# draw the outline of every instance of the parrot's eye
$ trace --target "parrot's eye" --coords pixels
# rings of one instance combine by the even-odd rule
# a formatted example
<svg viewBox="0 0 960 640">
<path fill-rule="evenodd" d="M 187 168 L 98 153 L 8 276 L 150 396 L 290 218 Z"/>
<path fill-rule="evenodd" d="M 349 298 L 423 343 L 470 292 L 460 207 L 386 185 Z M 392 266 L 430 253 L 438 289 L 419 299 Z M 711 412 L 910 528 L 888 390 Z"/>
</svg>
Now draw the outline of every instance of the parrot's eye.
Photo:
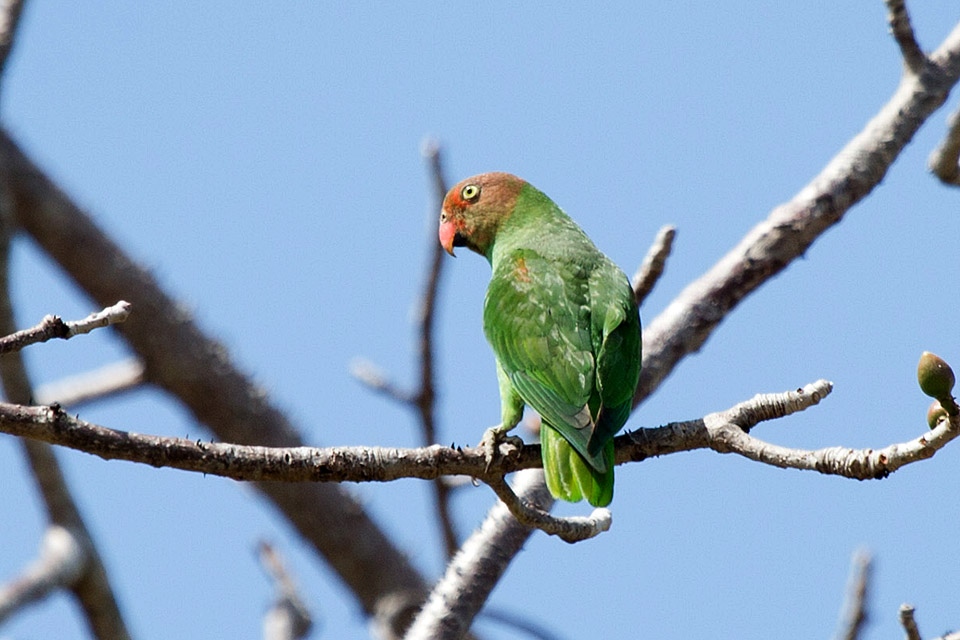
<svg viewBox="0 0 960 640">
<path fill-rule="evenodd" d="M 465 200 L 471 202 L 477 200 L 480 194 L 481 190 L 479 185 L 473 184 L 469 184 L 464 186 L 461 192 L 461 197 Z"/>
</svg>

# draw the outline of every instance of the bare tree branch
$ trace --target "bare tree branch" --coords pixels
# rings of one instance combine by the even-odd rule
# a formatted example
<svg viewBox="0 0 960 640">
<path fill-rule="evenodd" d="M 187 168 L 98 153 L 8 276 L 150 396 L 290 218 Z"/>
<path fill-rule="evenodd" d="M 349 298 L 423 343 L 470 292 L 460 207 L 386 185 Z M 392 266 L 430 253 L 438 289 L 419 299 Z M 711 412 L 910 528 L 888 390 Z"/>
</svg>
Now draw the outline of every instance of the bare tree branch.
<svg viewBox="0 0 960 640">
<path fill-rule="evenodd" d="M 899 620 L 905 632 L 905 636 L 907 640 L 922 640 L 919 630 L 914 617 L 915 610 L 912 605 L 905 603 L 899 607 Z"/>
<path fill-rule="evenodd" d="M 108 459 L 119 459 L 250 481 L 315 482 L 384 482 L 404 478 L 435 479 L 445 475 L 468 476 L 495 485 L 505 474 L 542 466 L 539 444 L 525 445 L 516 456 L 498 456 L 489 464 L 482 449 L 436 446 L 412 449 L 380 447 L 267 447 L 205 442 L 176 438 L 152 436 L 114 430 L 72 417 L 58 407 L 21 406 L 0 403 L 0 432 L 73 448 Z M 943 420 L 932 430 L 926 430 L 916 439 L 878 449 L 855 449 L 833 447 L 817 450 L 789 449 L 761 441 L 746 433 L 760 422 L 780 418 L 816 405 L 831 390 L 831 384 L 822 380 L 797 390 L 778 394 L 760 394 L 725 411 L 713 413 L 696 420 L 673 423 L 661 427 L 640 429 L 616 437 L 616 464 L 705 447 L 723 453 L 734 453 L 774 466 L 808 470 L 862 480 L 883 478 L 905 465 L 930 457 L 960 434 L 960 415 Z"/>
<path fill-rule="evenodd" d="M 300 439 L 284 416 L 267 402 L 243 374 L 236 371 L 220 346 L 204 336 L 185 313 L 163 294 L 147 274 L 121 253 L 50 183 L 29 162 L 8 138 L 0 139 L 0 181 L 15 188 L 18 216 L 26 229 L 98 300 L 117 300 L 116 289 L 133 287 L 144 300 L 131 297 L 139 313 L 145 308 L 146 321 L 132 321 L 120 330 L 144 359 L 146 378 L 182 398 L 200 420 L 212 426 L 221 439 L 242 442 L 266 441 L 271 444 L 299 445 Z M 692 284 L 647 330 L 644 372 L 637 396 L 637 403 L 654 391 L 682 357 L 699 349 L 727 312 L 758 286 L 785 267 L 881 180 L 889 165 L 926 117 L 939 107 L 956 78 L 958 48 L 944 49 L 957 38 L 957 29 L 934 55 L 922 78 L 905 78 L 891 104 L 793 201 L 778 208 L 731 253 L 699 281 Z M 328 559 L 355 592 L 367 612 L 375 611 L 386 596 L 403 592 L 402 587 L 422 588 L 422 580 L 371 522 L 369 526 L 385 543 L 377 546 L 362 538 L 363 528 L 352 521 L 339 527 L 351 540 L 326 543 L 317 532 L 354 508 L 366 520 L 366 515 L 348 495 L 311 488 L 264 485 L 260 486 Z M 749 428 L 726 419 L 707 420 L 674 425 L 674 430 L 663 434 L 641 432 L 649 444 L 634 442 L 635 434 L 618 438 L 618 459 L 641 459 L 668 442 L 685 447 L 697 442 L 725 451 L 769 450 L 750 437 L 742 441 L 727 432 Z M 944 422 L 929 437 L 940 429 L 940 447 L 954 437 L 958 425 Z M 375 558 L 374 577 L 356 575 L 365 565 L 352 559 L 356 556 Z M 356 539 L 363 539 L 363 549 L 357 549 Z M 385 551 L 371 553 L 371 546 Z"/>
<path fill-rule="evenodd" d="M 643 364 L 637 392 L 634 398 L 635 407 L 654 392 L 683 357 L 699 350 L 720 323 L 742 300 L 804 253 L 821 234 L 841 220 L 845 213 L 878 185 L 895 159 L 927 118 L 941 106 L 960 77 L 960 25 L 957 25 L 937 50 L 931 54 L 923 74 L 906 73 L 893 96 L 881 110 L 827 165 L 814 179 L 788 202 L 777 207 L 704 275 L 686 287 L 662 313 L 646 326 L 643 337 Z"/>
<path fill-rule="evenodd" d="M 842 447 L 832 447 L 816 450 L 792 449 L 764 442 L 747 434 L 757 422 L 793 412 L 818 403 L 831 389 L 830 382 L 819 381 L 796 391 L 768 396 L 758 396 L 727 411 L 707 415 L 701 420 L 677 423 L 654 429 L 641 429 L 625 434 L 635 442 L 636 447 L 617 447 L 617 461 L 642 459 L 649 456 L 706 447 L 721 453 L 736 453 L 752 460 L 779 467 L 807 470 L 861 480 L 884 478 L 903 466 L 931 457 L 960 434 L 960 417 L 956 416 L 941 420 L 937 426 L 912 440 L 878 449 L 853 449 Z"/>
<path fill-rule="evenodd" d="M 936 429 L 911 441 L 891 445 L 877 450 L 869 449 L 858 450 L 841 447 L 833 447 L 816 450 L 791 449 L 763 442 L 744 433 L 730 422 L 714 427 L 712 448 L 720 452 L 734 452 L 753 460 L 780 467 L 816 471 L 822 473 L 856 479 L 882 479 L 903 466 L 931 457 L 944 446 L 960 434 L 960 421 L 955 418 L 950 421 L 943 421 Z"/>
<path fill-rule="evenodd" d="M 81 320 L 65 322 L 58 316 L 52 315 L 45 316 L 39 324 L 34 327 L 13 333 L 0 339 L 0 354 L 18 351 L 29 345 L 48 341 L 54 339 L 68 339 L 113 324 L 123 322 L 129 317 L 130 305 L 123 300 L 114 305 L 92 314 Z"/>
<path fill-rule="evenodd" d="M 888 22 L 890 26 L 891 32 L 901 51 L 906 69 L 913 74 L 920 74 L 924 69 L 927 59 L 916 39 L 911 23 L 909 13 L 906 7 L 905 0 L 885 0 L 888 10 Z"/>
<path fill-rule="evenodd" d="M 143 364 L 135 358 L 128 358 L 104 366 L 97 369 L 44 384 L 37 387 L 34 393 L 35 404 L 50 404 L 57 403 L 63 406 L 77 407 L 83 404 L 115 395 L 136 388 L 143 384 Z"/>
<path fill-rule="evenodd" d="M 448 639 L 461 638 L 469 629 L 473 620 L 506 570 L 510 562 L 523 546 L 533 530 L 517 521 L 502 501 L 497 501 L 488 514 L 480 528 L 471 535 L 451 561 L 443 577 L 434 587 L 429 597 L 405 636 L 405 640 Z M 546 512 L 553 501 L 544 484 L 542 470 L 530 470 L 517 475 L 515 489 L 519 498 Z"/>
<path fill-rule="evenodd" d="M 665 225 L 659 231 L 641 264 L 631 280 L 634 296 L 638 306 L 642 304 L 664 272 L 666 261 L 671 251 L 676 232 L 675 226 Z"/>
<path fill-rule="evenodd" d="M 445 475 L 463 475 L 495 479 L 513 471 L 540 466 L 539 445 L 526 446 L 518 457 L 496 459 L 488 466 L 482 450 L 454 448 L 437 445 L 421 448 L 357 447 L 272 447 L 243 445 L 147 435 L 110 429 L 73 417 L 57 406 L 28 406 L 0 403 L 0 432 L 67 447 L 93 454 L 105 459 L 126 460 L 158 467 L 168 467 L 246 481 L 317 482 L 383 482 L 406 478 L 433 480 Z"/>
<path fill-rule="evenodd" d="M 72 540 L 83 549 L 84 563 L 83 569 L 69 586 L 81 607 L 91 634 L 101 640 L 124 640 L 130 637 L 99 552 L 75 502 L 51 447 L 41 442 L 24 440 L 22 444 L 33 478 L 45 505 L 50 522 L 67 530 Z M 9 253 L 11 237 L 11 192 L 0 184 L 0 284 L 0 335 L 9 335 L 15 331 L 14 316 L 9 293 Z M 32 389 L 20 352 L 14 351 L 0 355 L 0 373 L 4 395 L 14 402 L 27 404 L 31 401 Z"/>
<path fill-rule="evenodd" d="M 185 309 L 162 290 L 153 277 L 119 248 L 69 198 L 30 161 L 6 132 L 0 132 L 0 186 L 10 194 L 19 225 L 94 299 L 105 305 L 120 299 L 128 299 L 137 312 L 117 328 L 144 364 L 144 378 L 180 399 L 200 422 L 210 427 L 222 441 L 297 447 L 303 439 L 292 423 L 245 374 L 232 363 L 226 348 L 203 333 Z M 371 519 L 359 501 L 344 488 L 333 484 L 268 483 L 256 485 L 328 562 L 355 595 L 365 612 L 375 615 L 381 599 L 393 593 L 428 592 L 425 582 L 409 560 Z"/>
<path fill-rule="evenodd" d="M 39 556 L 36 561 L 26 568 L 22 575 L 5 585 L 0 585 L 0 623 L 27 604 L 43 599 L 56 590 L 64 588 L 69 589 L 79 579 L 86 567 L 89 559 L 86 547 L 80 543 L 68 529 L 57 525 L 51 525 L 42 539 Z"/>
<path fill-rule="evenodd" d="M 840 627 L 836 636 L 836 640 L 859 640 L 861 634 L 868 619 L 867 608 L 867 595 L 870 582 L 872 566 L 872 558 L 866 550 L 859 550 L 853 556 L 850 576 L 845 601 L 841 612 Z"/>
</svg>

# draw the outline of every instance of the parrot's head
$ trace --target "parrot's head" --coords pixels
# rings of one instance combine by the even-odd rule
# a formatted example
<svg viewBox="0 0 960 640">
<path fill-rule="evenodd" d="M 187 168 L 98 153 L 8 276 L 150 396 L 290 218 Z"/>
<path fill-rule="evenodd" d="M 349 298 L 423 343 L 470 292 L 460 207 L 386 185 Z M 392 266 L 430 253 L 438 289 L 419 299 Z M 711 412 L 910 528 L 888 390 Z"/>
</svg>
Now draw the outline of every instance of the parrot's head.
<svg viewBox="0 0 960 640">
<path fill-rule="evenodd" d="M 454 255 L 454 247 L 465 246 L 478 253 L 486 256 L 500 226 L 513 212 L 520 192 L 526 181 L 511 174 L 495 172 L 477 175 L 462 181 L 450 189 L 444 200 L 440 216 L 439 237 L 441 245 L 450 255 Z"/>
</svg>

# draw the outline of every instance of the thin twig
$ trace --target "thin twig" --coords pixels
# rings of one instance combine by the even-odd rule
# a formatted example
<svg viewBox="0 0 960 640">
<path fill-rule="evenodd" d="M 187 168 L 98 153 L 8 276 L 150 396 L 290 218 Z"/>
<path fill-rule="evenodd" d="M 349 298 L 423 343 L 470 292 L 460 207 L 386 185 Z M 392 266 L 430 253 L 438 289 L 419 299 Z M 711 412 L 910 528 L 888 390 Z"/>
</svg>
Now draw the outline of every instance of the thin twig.
<svg viewBox="0 0 960 640">
<path fill-rule="evenodd" d="M 853 556 L 850 576 L 840 620 L 840 628 L 836 636 L 836 640 L 858 640 L 868 619 L 867 608 L 867 597 L 872 567 L 872 559 L 869 553 L 864 550 L 859 550 Z"/>
<path fill-rule="evenodd" d="M 350 364 L 349 371 L 353 377 L 373 391 L 380 393 L 396 401 L 409 406 L 415 404 L 415 396 L 408 392 L 401 389 L 395 385 L 381 368 L 372 362 L 363 358 L 354 358 Z"/>
<path fill-rule="evenodd" d="M 420 368 L 420 385 L 415 401 L 420 413 L 423 444 L 430 445 L 438 441 L 435 412 L 436 395 L 435 386 L 434 332 L 436 317 L 436 308 L 444 262 L 444 252 L 434 233 L 434 226 L 430 225 L 429 241 L 430 251 L 429 265 L 418 312 Z M 460 545 L 451 509 L 451 488 L 442 478 L 433 483 L 435 508 L 447 558 L 453 557 Z M 435 218 L 440 208 L 447 189 L 447 182 L 444 177 L 441 149 L 436 141 L 428 140 L 423 143 L 421 151 L 429 165 L 431 178 L 434 188 L 434 205 L 432 209 Z"/>
<path fill-rule="evenodd" d="M 914 617 L 915 609 L 911 604 L 903 603 L 899 609 L 899 620 L 905 632 L 905 636 L 907 640 L 922 640 L 919 630 Z"/>
<path fill-rule="evenodd" d="M 277 596 L 275 601 L 264 617 L 264 640 L 294 640 L 305 637 L 310 631 L 313 625 L 312 616 L 299 594 L 298 590 L 279 553 L 267 542 L 261 541 L 258 546 L 258 555 L 262 566 L 273 580 Z"/>
<path fill-rule="evenodd" d="M 431 248 L 427 271 L 417 315 L 419 333 L 420 379 L 419 389 L 415 397 L 415 402 L 420 411 L 424 444 L 428 445 L 437 442 L 434 414 L 435 404 L 435 385 L 434 348 L 433 341 L 437 300 L 443 267 L 443 250 L 434 233 L 431 224 L 428 244 Z M 423 144 L 422 154 L 429 164 L 432 181 L 435 185 L 438 197 L 432 210 L 438 212 L 444 196 L 445 186 L 440 148 L 436 142 L 428 141 Z M 458 543 L 454 539 L 452 551 L 459 547 Z"/>
<path fill-rule="evenodd" d="M 65 337 L 68 338 L 78 335 L 88 333 L 95 329 L 108 326 L 126 321 L 129 316 L 131 309 L 131 304 L 122 300 L 98 312 L 93 313 L 81 320 L 67 322 L 68 332 Z"/>
<path fill-rule="evenodd" d="M 92 314 L 81 320 L 65 322 L 58 316 L 50 315 L 45 316 L 38 325 L 31 328 L 15 332 L 0 339 L 0 354 L 18 351 L 29 345 L 45 342 L 54 339 L 68 339 L 78 335 L 88 333 L 96 329 L 123 322 L 129 317 L 130 305 L 123 300 L 98 312 Z"/>
<path fill-rule="evenodd" d="M 942 142 L 931 154 L 928 160 L 928 166 L 944 185 L 960 187 L 960 108 L 949 116 L 947 122 L 948 130 Z"/>
<path fill-rule="evenodd" d="M 519 497 L 501 477 L 487 482 L 517 520 L 528 527 L 537 528 L 550 535 L 554 535 L 569 543 L 579 542 L 596 536 L 609 529 L 612 523 L 612 515 L 608 509 L 596 508 L 589 517 L 557 517 Z"/>
<path fill-rule="evenodd" d="M 892 35 L 900 48 L 904 61 L 905 66 L 912 74 L 920 74 L 927 62 L 927 59 L 916 38 L 910 19 L 909 13 L 906 7 L 905 0 L 885 0 L 888 10 L 888 21 Z"/>
<path fill-rule="evenodd" d="M 671 252 L 676 230 L 672 225 L 665 225 L 659 230 L 651 246 L 631 281 L 635 299 L 638 306 L 642 304 L 664 272 L 666 261 Z"/>
</svg>

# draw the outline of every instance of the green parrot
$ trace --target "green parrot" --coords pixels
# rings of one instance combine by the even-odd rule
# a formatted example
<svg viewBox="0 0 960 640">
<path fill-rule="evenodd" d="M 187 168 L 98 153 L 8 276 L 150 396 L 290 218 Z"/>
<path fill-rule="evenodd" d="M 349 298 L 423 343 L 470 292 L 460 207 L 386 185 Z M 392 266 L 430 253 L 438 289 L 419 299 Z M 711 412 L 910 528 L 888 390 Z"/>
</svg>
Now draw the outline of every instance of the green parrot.
<svg viewBox="0 0 960 640">
<path fill-rule="evenodd" d="M 519 177 L 504 173 L 486 173 L 461 181 L 446 194 L 440 217 L 439 238 L 444 249 L 453 256 L 455 247 L 464 246 L 486 257 L 493 269 L 483 308 L 483 330 L 495 353 L 501 401 L 501 424 L 487 431 L 482 442 L 491 457 L 497 445 L 522 418 L 524 404 L 540 413 L 542 459 L 547 486 L 554 497 L 576 502 L 586 498 L 593 506 L 606 506 L 612 501 L 614 477 L 614 438 L 630 414 L 641 365 L 640 317 L 631 286 L 624 272 L 596 248 L 579 226 L 543 193 Z"/>
</svg>

